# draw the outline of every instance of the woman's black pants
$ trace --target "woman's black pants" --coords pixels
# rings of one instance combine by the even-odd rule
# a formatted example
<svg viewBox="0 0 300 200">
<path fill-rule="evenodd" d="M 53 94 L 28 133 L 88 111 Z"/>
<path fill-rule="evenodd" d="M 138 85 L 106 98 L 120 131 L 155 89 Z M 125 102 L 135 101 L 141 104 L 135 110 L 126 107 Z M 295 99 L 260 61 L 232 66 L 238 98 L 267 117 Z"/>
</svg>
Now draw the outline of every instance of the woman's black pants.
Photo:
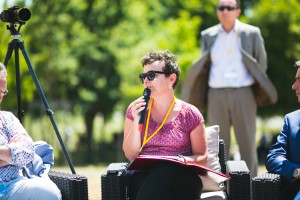
<svg viewBox="0 0 300 200">
<path fill-rule="evenodd" d="M 200 178 L 193 172 L 188 169 L 172 163 L 163 162 L 157 165 L 151 169 L 136 173 L 133 174 L 130 181 L 130 200 L 192 200 L 199 199 L 203 188 L 202 182 Z"/>
</svg>

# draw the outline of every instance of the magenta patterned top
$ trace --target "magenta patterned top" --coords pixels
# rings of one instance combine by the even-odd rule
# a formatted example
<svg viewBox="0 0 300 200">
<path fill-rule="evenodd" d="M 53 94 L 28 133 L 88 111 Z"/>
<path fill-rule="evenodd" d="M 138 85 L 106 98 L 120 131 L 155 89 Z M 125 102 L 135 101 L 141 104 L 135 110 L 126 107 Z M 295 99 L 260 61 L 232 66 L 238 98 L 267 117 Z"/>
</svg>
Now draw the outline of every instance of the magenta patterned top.
<svg viewBox="0 0 300 200">
<path fill-rule="evenodd" d="M 179 154 L 186 156 L 192 155 L 191 143 L 190 138 L 190 134 L 199 124 L 204 123 L 203 117 L 199 111 L 196 107 L 181 100 L 177 99 L 177 102 L 181 103 L 181 108 L 179 113 L 177 117 L 172 121 L 164 124 L 164 125 L 158 133 L 144 146 L 142 152 L 139 154 L 144 155 L 153 155 L 176 156 Z M 161 123 L 158 123 L 150 117 L 147 138 L 159 127 Z M 133 117 L 131 109 L 132 103 L 128 108 L 126 114 L 127 118 L 133 121 Z M 146 125 L 144 125 L 141 136 L 141 144 L 143 139 Z M 146 115 L 147 117 L 148 112 L 147 110 Z"/>
<path fill-rule="evenodd" d="M 20 176 L 20 169 L 33 160 L 34 154 L 33 142 L 32 140 L 17 118 L 10 112 L 0 111 L 0 146 L 5 145 L 11 149 L 12 157 L 12 162 L 8 165 L 4 167 L 0 167 L 0 181 L 9 181 Z M 16 135 L 24 135 L 25 137 L 24 141 L 22 142 L 8 144 L 11 138 Z"/>
</svg>

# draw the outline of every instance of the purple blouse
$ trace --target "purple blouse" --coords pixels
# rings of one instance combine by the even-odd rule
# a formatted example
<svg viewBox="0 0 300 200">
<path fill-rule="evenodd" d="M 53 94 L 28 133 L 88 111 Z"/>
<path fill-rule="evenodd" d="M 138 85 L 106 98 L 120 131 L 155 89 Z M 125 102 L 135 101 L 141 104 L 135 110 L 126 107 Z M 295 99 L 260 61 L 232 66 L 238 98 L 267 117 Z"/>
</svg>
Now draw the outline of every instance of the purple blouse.
<svg viewBox="0 0 300 200">
<path fill-rule="evenodd" d="M 34 155 L 34 151 L 33 144 L 32 140 L 17 118 L 10 112 L 0 111 L 0 146 L 5 145 L 11 149 L 12 158 L 12 162 L 8 165 L 4 167 L 0 167 L 0 181 L 9 181 L 20 176 L 20 169 L 33 160 Z M 16 135 L 23 135 L 25 139 L 21 142 L 14 143 L 8 144 L 11 138 Z"/>
<path fill-rule="evenodd" d="M 199 111 L 196 107 L 181 100 L 177 99 L 177 102 L 181 103 L 181 108 L 179 114 L 174 120 L 164 124 L 164 125 L 156 135 L 144 146 L 142 151 L 139 155 L 153 155 L 176 156 L 179 154 L 186 156 L 192 155 L 191 142 L 190 137 L 190 133 L 199 125 L 204 122 L 203 117 Z M 150 117 L 148 129 L 148 133 L 147 138 L 150 137 L 153 132 L 155 132 L 161 124 L 154 121 L 152 117 Z M 131 109 L 132 103 L 128 108 L 126 114 L 127 118 L 133 121 L 133 117 Z M 145 124 L 141 133 L 141 143 L 142 143 L 146 126 Z M 148 112 L 147 110 L 146 115 L 147 117 Z M 146 118 L 144 123 L 146 124 Z"/>
</svg>

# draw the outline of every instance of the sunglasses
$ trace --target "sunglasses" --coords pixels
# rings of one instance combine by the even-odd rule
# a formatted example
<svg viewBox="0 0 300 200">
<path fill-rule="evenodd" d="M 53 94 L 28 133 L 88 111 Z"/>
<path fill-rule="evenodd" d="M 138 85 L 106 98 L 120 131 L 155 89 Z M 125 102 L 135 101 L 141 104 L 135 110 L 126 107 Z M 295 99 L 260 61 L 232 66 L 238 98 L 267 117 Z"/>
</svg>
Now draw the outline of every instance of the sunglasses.
<svg viewBox="0 0 300 200">
<path fill-rule="evenodd" d="M 237 7 L 231 6 L 218 6 L 217 10 L 218 9 L 220 11 L 224 11 L 226 8 L 228 11 L 232 11 L 236 9 L 237 9 Z"/>
<path fill-rule="evenodd" d="M 158 71 L 150 70 L 152 71 L 148 71 L 147 73 L 141 73 L 139 76 L 139 80 L 140 78 L 141 83 L 144 83 L 145 77 L 146 79 L 146 76 L 149 81 L 153 81 L 155 78 L 157 73 L 158 74 L 171 74 L 167 72 Z"/>
</svg>

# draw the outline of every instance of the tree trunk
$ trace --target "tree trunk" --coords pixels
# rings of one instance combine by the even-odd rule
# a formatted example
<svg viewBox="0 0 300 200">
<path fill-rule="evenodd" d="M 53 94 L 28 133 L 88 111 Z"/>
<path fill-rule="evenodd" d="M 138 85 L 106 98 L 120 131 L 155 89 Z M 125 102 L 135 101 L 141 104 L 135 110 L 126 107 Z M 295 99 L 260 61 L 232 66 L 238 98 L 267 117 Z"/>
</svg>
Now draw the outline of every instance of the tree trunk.
<svg viewBox="0 0 300 200">
<path fill-rule="evenodd" d="M 90 110 L 86 112 L 85 117 L 86 135 L 86 145 L 87 149 L 86 160 L 88 162 L 92 162 L 93 160 L 92 144 L 93 130 L 93 122 L 95 118 L 96 114 L 96 112 Z"/>
</svg>

